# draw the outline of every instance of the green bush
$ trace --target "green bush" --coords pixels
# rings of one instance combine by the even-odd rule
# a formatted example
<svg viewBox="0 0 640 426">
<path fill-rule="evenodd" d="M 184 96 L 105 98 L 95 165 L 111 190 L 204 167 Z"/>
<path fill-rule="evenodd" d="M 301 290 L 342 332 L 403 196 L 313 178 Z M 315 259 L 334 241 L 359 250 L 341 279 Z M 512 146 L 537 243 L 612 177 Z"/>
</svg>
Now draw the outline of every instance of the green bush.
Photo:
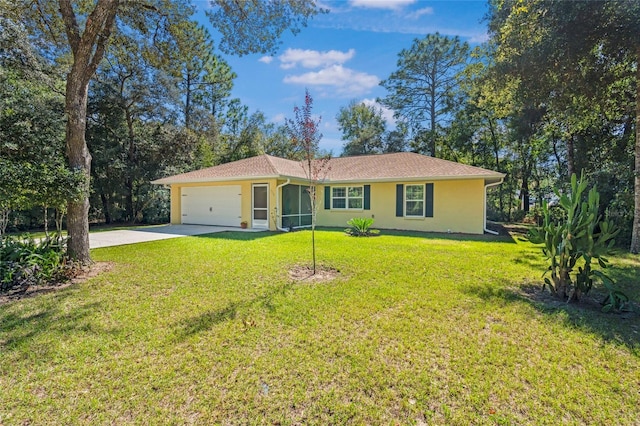
<svg viewBox="0 0 640 426">
<path fill-rule="evenodd" d="M 58 236 L 44 239 L 38 241 L 29 236 L 17 237 L 4 237 L 0 239 L 0 291 L 7 291 L 19 287 L 25 287 L 33 285 L 40 285 L 62 280 L 67 277 L 70 266 L 66 254 L 66 240 Z"/>
<path fill-rule="evenodd" d="M 534 228 L 530 231 L 530 241 L 543 244 L 542 252 L 550 264 L 545 274 L 550 273 L 550 277 L 545 277 L 543 288 L 548 287 L 552 293 L 563 299 L 579 301 L 581 295 L 586 294 L 591 290 L 596 279 L 602 282 L 608 294 L 603 304 L 606 311 L 623 309 L 628 301 L 627 297 L 615 288 L 612 280 L 601 271 L 592 269 L 592 264 L 597 263 L 603 270 L 609 266 L 609 262 L 605 256 L 609 253 L 614 244 L 614 239 L 619 231 L 614 222 L 607 217 L 603 218 L 599 215 L 600 196 L 595 186 L 585 194 L 587 183 L 583 176 L 578 180 L 574 174 L 571 179 L 571 191 L 567 194 L 556 193 L 559 198 L 559 207 L 563 210 L 563 214 L 554 217 L 554 213 L 546 203 L 542 206 L 543 222 L 542 227 Z"/>
<path fill-rule="evenodd" d="M 375 219 L 369 218 L 352 218 L 346 223 L 351 227 L 344 230 L 346 233 L 353 236 L 370 236 L 379 234 L 379 230 L 372 230 L 371 227 Z"/>
</svg>

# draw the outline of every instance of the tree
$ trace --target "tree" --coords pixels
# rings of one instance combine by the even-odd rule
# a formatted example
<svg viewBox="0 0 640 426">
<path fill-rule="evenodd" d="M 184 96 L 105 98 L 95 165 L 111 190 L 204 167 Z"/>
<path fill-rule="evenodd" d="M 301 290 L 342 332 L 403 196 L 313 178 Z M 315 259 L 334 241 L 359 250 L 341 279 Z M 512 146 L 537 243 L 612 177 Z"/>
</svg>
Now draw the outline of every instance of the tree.
<svg viewBox="0 0 640 426">
<path fill-rule="evenodd" d="M 382 104 L 395 111 L 395 117 L 405 119 L 420 137 L 415 139 L 414 149 L 436 157 L 440 156 L 438 145 L 441 140 L 441 130 L 447 126 L 459 103 L 457 90 L 469 57 L 469 47 L 467 43 L 461 43 L 458 37 L 449 37 L 434 33 L 422 39 L 415 39 L 409 50 L 404 49 L 400 52 L 396 70 L 385 80 L 380 83 L 389 93 L 386 97 L 380 100 Z"/>
<path fill-rule="evenodd" d="M 388 132 L 384 135 L 383 144 L 383 152 L 385 153 L 402 152 L 406 150 L 407 144 L 407 135 L 408 131 L 404 123 L 398 123 L 396 129 Z"/>
<path fill-rule="evenodd" d="M 566 176 L 580 167 L 580 161 L 592 169 L 599 169 L 588 157 L 588 141 L 594 138 L 601 146 L 606 140 L 633 141 L 629 136 L 635 120 L 635 141 L 633 145 L 635 170 L 630 187 L 634 188 L 634 217 L 630 248 L 633 253 L 640 252 L 640 83 L 640 30 L 640 3 L 633 0 L 586 2 L 569 2 L 558 0 L 538 0 L 527 2 L 507 0 L 492 2 L 489 18 L 490 31 L 497 46 L 496 53 L 497 65 L 502 72 L 517 79 L 520 86 L 519 92 L 545 106 L 554 120 L 549 120 L 564 141 L 567 171 Z M 611 127 L 612 132 L 602 139 L 597 129 L 604 129 L 598 122 L 607 122 L 616 125 Z M 620 158 L 619 163 L 624 164 L 624 159 Z"/>
<path fill-rule="evenodd" d="M 91 156 L 85 140 L 88 87 L 109 46 L 113 31 L 136 32 L 146 35 L 156 41 L 160 41 L 169 34 L 168 27 L 186 19 L 193 11 L 190 3 L 185 0 L 130 2 L 115 0 L 99 0 L 74 4 L 69 0 L 38 2 L 22 0 L 9 4 L 2 3 L 2 12 L 19 18 L 34 39 L 40 39 L 55 47 L 56 53 L 63 54 L 70 50 L 72 57 L 66 81 L 65 99 L 67 156 L 69 167 L 73 170 L 81 170 L 89 180 L 91 165 Z M 214 9 L 208 12 L 213 25 L 222 33 L 222 45 L 225 51 L 241 54 L 256 52 L 273 51 L 277 45 L 275 40 L 288 27 L 295 32 L 306 23 L 306 19 L 321 11 L 312 0 L 283 0 L 267 2 L 255 1 L 232 2 L 216 0 Z M 69 254 L 77 260 L 86 263 L 90 261 L 88 229 L 89 195 L 88 190 L 80 201 L 70 201 L 68 210 Z"/>
<path fill-rule="evenodd" d="M 316 261 L 315 232 L 317 209 L 317 183 L 323 180 L 329 170 L 328 166 L 329 156 L 317 158 L 319 142 L 322 136 L 319 130 L 319 126 L 321 119 L 314 120 L 312 114 L 313 100 L 307 89 L 305 92 L 305 102 L 303 107 L 294 107 L 294 113 L 295 119 L 286 119 L 286 126 L 293 146 L 304 153 L 303 167 L 308 183 L 308 189 L 310 200 L 312 216 L 312 254 L 313 274 L 316 274 Z"/>
<path fill-rule="evenodd" d="M 341 107 L 336 117 L 339 128 L 342 132 L 342 139 L 346 142 L 343 148 L 343 156 L 362 155 L 372 154 L 381 152 L 383 148 L 383 137 L 386 130 L 386 125 L 380 108 L 360 102 L 353 101 L 346 107 Z"/>
<path fill-rule="evenodd" d="M 38 66 L 42 63 L 32 52 L 27 52 L 29 60 L 25 63 L 15 62 L 14 58 L 0 56 L 0 235 L 4 234 L 9 218 L 9 212 L 29 209 L 35 207 L 43 207 L 45 231 L 48 231 L 48 209 L 54 208 L 58 219 L 66 210 L 59 200 L 75 196 L 74 188 L 84 188 L 83 182 L 77 179 L 69 169 L 64 166 L 64 138 L 63 97 L 49 86 L 56 87 L 55 80 L 50 76 L 38 71 Z"/>
<path fill-rule="evenodd" d="M 214 117 L 221 108 L 223 100 L 230 95 L 236 75 L 222 58 L 214 54 L 214 46 L 208 31 L 197 23 L 193 21 L 187 21 L 175 26 L 171 29 L 173 41 L 162 49 L 167 52 L 165 63 L 161 63 L 156 66 L 165 70 L 178 79 L 178 85 L 182 90 L 184 100 L 183 104 L 184 124 L 187 129 L 193 129 L 194 117 L 201 121 L 209 114 Z"/>
</svg>

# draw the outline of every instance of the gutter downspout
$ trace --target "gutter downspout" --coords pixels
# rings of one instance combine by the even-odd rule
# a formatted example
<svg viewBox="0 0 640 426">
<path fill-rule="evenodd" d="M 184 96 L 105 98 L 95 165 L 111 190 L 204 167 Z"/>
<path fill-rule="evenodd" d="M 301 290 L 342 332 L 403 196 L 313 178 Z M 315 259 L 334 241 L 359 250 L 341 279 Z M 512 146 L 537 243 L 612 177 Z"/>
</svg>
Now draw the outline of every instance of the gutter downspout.
<svg viewBox="0 0 640 426">
<path fill-rule="evenodd" d="M 487 190 L 489 187 L 493 187 L 502 184 L 504 180 L 504 177 L 497 182 L 489 184 L 485 184 L 484 187 L 484 213 L 483 222 L 484 224 L 483 231 L 490 234 L 495 235 L 499 235 L 499 233 L 495 231 L 487 229 Z"/>
<path fill-rule="evenodd" d="M 276 229 L 280 231 L 286 232 L 290 231 L 281 227 L 280 202 L 280 192 L 279 190 L 290 183 L 290 179 L 288 177 L 287 181 L 282 184 L 277 186 L 276 189 Z M 485 198 L 486 196 L 486 190 L 485 192 Z M 485 204 L 486 206 L 486 201 Z M 280 219 L 280 224 L 279 222 Z"/>
</svg>

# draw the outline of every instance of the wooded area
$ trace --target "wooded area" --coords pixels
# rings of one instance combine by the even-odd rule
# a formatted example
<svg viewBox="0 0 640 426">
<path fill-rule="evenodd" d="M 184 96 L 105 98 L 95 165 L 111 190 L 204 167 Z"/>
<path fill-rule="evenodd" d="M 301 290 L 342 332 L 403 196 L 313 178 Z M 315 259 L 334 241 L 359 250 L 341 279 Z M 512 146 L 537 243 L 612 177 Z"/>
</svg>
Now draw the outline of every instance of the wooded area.
<svg viewBox="0 0 640 426">
<path fill-rule="evenodd" d="M 72 255 L 88 260 L 88 221 L 153 223 L 168 220 L 168 192 L 148 182 L 159 177 L 265 153 L 290 158 L 299 157 L 284 127 L 268 123 L 262 112 L 252 112 L 231 94 L 235 74 L 219 53 L 273 52 L 278 46 L 277 37 L 286 29 L 298 30 L 311 16 L 321 11 L 313 1 L 215 2 L 208 17 L 224 38 L 214 43 L 208 29 L 193 20 L 193 5 L 187 0 L 71 2 L 67 0 L 37 2 L 0 0 L 0 228 L 32 228 L 67 213 Z M 491 219 L 510 221 L 540 218 L 540 201 L 553 201 L 553 188 L 568 188 L 571 173 L 582 174 L 600 189 L 601 205 L 623 230 L 617 240 L 640 252 L 640 99 L 638 59 L 640 55 L 640 4 L 632 0 L 591 2 L 492 0 L 487 18 L 489 41 L 475 48 L 456 38 L 435 33 L 419 39 L 399 53 L 397 69 L 380 84 L 389 92 L 379 103 L 396 111 L 397 126 L 388 129 L 378 108 L 355 101 L 341 109 L 337 119 L 345 139 L 344 155 L 410 150 L 496 170 L 508 174 L 505 182 L 489 197 Z"/>
</svg>

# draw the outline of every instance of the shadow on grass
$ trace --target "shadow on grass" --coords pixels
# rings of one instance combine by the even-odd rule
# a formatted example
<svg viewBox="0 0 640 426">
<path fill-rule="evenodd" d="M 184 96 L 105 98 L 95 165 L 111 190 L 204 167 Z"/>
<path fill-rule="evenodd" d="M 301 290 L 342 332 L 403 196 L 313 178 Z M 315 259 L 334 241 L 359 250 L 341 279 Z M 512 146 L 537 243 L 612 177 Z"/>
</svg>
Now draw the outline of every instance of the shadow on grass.
<svg viewBox="0 0 640 426">
<path fill-rule="evenodd" d="M 384 229 L 380 229 L 380 236 L 399 236 L 426 239 L 440 239 L 458 241 L 468 241 L 504 243 L 517 243 L 507 231 L 502 232 L 497 236 L 487 234 L 482 235 L 455 233 L 443 233 L 411 231 Z M 247 232 L 237 231 L 226 231 L 217 233 L 194 235 L 191 237 L 201 238 L 226 240 L 249 241 L 279 236 L 287 234 L 287 232 L 279 231 Z M 316 227 L 316 231 L 338 233 L 345 234 L 346 224 L 345 227 Z M 310 228 L 304 228 L 293 231 L 293 233 L 310 232 Z"/>
<path fill-rule="evenodd" d="M 100 303 L 91 303 L 81 304 L 63 312 L 61 308 L 66 305 L 65 300 L 73 294 L 65 291 L 51 296 L 52 300 L 47 301 L 46 306 L 40 307 L 35 307 L 33 312 L 27 314 L 21 309 L 13 309 L 14 302 L 0 306 L 0 352 L 17 349 L 42 335 L 57 336 L 66 336 L 76 333 L 90 333 L 101 334 L 109 332 L 101 328 L 97 329 L 89 318 L 99 309 Z M 46 347 L 40 349 L 46 350 Z"/>
<path fill-rule="evenodd" d="M 505 282 L 503 288 L 498 288 L 488 285 L 476 285 L 465 287 L 463 291 L 486 301 L 497 302 L 503 305 L 516 302 L 528 304 L 540 312 L 553 318 L 571 328 L 576 328 L 600 336 L 604 341 L 626 345 L 636 356 L 640 357 L 640 312 L 602 313 L 600 302 L 604 297 L 599 288 L 593 289 L 587 297 L 577 303 L 568 303 L 556 298 L 547 290 L 543 291 L 541 285 L 527 284 L 516 284 L 512 282 Z"/>
<path fill-rule="evenodd" d="M 246 312 L 256 305 L 270 312 L 274 312 L 275 308 L 274 299 L 278 296 L 285 295 L 294 283 L 290 281 L 275 287 L 260 295 L 244 300 L 231 302 L 225 306 L 215 310 L 211 310 L 195 316 L 182 320 L 175 324 L 176 334 L 177 341 L 183 341 L 191 336 L 207 331 L 219 324 L 234 320 L 239 317 L 243 317 Z"/>
<path fill-rule="evenodd" d="M 419 231 L 411 231 L 377 228 L 373 227 L 373 229 L 381 230 L 379 236 L 400 236 L 427 239 L 439 239 L 461 241 L 473 241 L 493 243 L 516 243 L 512 236 L 506 231 L 497 236 L 488 234 L 480 235 L 474 234 L 452 233 L 423 232 Z M 346 226 L 344 228 L 330 227 L 317 227 L 316 230 L 330 232 L 337 232 L 344 233 Z"/>
<path fill-rule="evenodd" d="M 197 238 L 213 239 L 224 240 L 251 241 L 282 235 L 283 232 L 268 231 L 254 232 L 230 231 L 221 232 L 206 234 L 194 235 L 190 237 Z"/>
</svg>

